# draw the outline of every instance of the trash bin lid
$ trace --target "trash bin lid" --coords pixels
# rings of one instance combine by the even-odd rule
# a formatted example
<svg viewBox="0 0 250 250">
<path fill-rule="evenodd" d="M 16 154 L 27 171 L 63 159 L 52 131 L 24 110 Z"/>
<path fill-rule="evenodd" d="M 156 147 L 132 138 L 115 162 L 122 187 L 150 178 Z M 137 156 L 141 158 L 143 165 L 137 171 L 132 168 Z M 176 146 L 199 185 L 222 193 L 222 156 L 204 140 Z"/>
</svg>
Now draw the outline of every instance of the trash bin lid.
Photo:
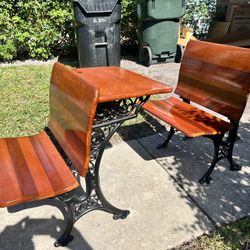
<svg viewBox="0 0 250 250">
<path fill-rule="evenodd" d="M 88 13 L 105 13 L 112 12 L 115 7 L 116 3 L 117 5 L 118 0 L 73 0 L 73 2 L 78 2 L 84 10 Z"/>
</svg>

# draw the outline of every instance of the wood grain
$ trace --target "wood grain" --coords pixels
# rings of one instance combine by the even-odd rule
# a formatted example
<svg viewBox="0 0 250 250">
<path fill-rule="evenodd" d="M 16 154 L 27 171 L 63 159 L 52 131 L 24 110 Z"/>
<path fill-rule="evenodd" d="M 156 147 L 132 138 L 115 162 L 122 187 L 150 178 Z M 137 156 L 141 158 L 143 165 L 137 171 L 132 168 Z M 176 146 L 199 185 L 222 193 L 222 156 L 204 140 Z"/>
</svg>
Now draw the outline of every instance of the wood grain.
<svg viewBox="0 0 250 250">
<path fill-rule="evenodd" d="M 181 66 L 179 78 L 175 93 L 229 118 L 236 121 L 240 120 L 246 104 L 250 87 L 250 49 L 246 49 L 237 47 L 218 44 L 191 40 L 187 46 Z"/>
<path fill-rule="evenodd" d="M 85 81 L 97 87 L 100 91 L 99 99 L 99 103 L 112 101 L 122 99 L 151 95 L 163 93 L 169 93 L 172 91 L 172 87 L 157 81 L 125 69 L 117 67 L 99 67 L 97 68 L 87 68 L 75 69 L 74 71 L 78 73 L 81 78 Z"/>
<path fill-rule="evenodd" d="M 206 42 L 191 40 L 186 48 L 182 64 L 180 70 L 179 78 L 175 92 L 178 95 L 217 113 L 217 116 L 210 114 L 182 101 L 182 99 L 173 96 L 166 100 L 150 101 L 143 106 L 144 109 L 181 131 L 190 137 L 195 137 L 205 135 L 209 135 L 220 134 L 228 131 L 231 123 L 223 121 L 217 117 L 219 114 L 224 116 L 233 121 L 239 121 L 243 113 L 248 97 L 250 86 L 250 50 L 237 47 L 230 46 Z"/>
<path fill-rule="evenodd" d="M 143 107 L 152 114 L 170 124 L 177 129 L 185 134 L 189 137 L 196 137 L 204 135 L 209 135 L 220 134 L 226 132 L 230 128 L 230 123 L 224 121 L 219 118 L 214 116 L 191 105 L 184 102 L 178 98 L 171 97 L 166 100 L 157 100 L 146 103 Z"/>
<path fill-rule="evenodd" d="M 45 132 L 42 132 L 34 136 L 13 138 L 4 138 L 0 139 L 0 155 L 1 163 L 0 186 L 0 207 L 9 206 L 24 202 L 38 200 L 56 196 L 63 193 L 70 191 L 80 185 L 79 184 L 49 138 Z"/>
<path fill-rule="evenodd" d="M 83 79 L 75 72 L 71 69 L 59 63 L 55 63 L 52 73 L 50 92 L 50 112 L 49 127 L 55 137 L 81 176 L 85 176 L 88 170 L 90 158 L 90 147 L 91 143 L 92 127 L 97 105 L 98 103 L 99 91 L 95 86 L 90 84 Z"/>
</svg>

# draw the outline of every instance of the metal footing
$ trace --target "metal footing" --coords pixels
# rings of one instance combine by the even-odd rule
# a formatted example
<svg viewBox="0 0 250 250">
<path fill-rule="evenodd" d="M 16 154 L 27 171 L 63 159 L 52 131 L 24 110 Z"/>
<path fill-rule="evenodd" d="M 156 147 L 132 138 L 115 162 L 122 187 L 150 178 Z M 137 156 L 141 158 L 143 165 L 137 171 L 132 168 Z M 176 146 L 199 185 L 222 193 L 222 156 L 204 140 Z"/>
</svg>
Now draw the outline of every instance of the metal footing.
<svg viewBox="0 0 250 250">
<path fill-rule="evenodd" d="M 230 165 L 230 170 L 233 171 L 237 171 L 241 170 L 241 166 L 235 163 L 233 159 L 233 149 L 235 142 L 238 138 L 237 134 L 238 128 L 238 122 L 232 122 L 231 120 L 232 127 L 230 131 L 226 140 L 223 140 L 224 134 L 207 137 L 213 140 L 214 146 L 214 156 L 211 164 L 209 168 L 199 181 L 202 184 L 208 184 L 210 183 L 212 179 L 210 175 L 215 167 L 216 163 L 223 159 L 227 159 Z"/>
<path fill-rule="evenodd" d="M 120 211 L 122 212 L 118 214 L 114 214 L 113 217 L 114 220 L 123 219 L 127 218 L 127 217 L 130 213 L 130 211 L 128 210 L 122 210 L 124 211 Z"/>
<path fill-rule="evenodd" d="M 73 238 L 71 232 L 75 222 L 88 212 L 95 210 L 100 210 L 114 214 L 113 215 L 113 219 L 116 220 L 120 219 L 124 219 L 131 213 L 127 210 L 122 210 L 115 207 L 108 202 L 103 195 L 99 185 L 94 185 L 89 195 L 80 187 L 70 192 L 57 197 L 55 199 L 60 202 L 60 209 L 63 213 L 66 226 L 61 236 L 54 244 L 55 247 L 63 246 L 67 246 L 67 245 Z"/>
<path fill-rule="evenodd" d="M 200 178 L 199 182 L 202 184 L 208 184 L 212 181 L 211 175 L 217 163 L 218 162 L 223 159 L 227 159 L 230 165 L 230 170 L 233 171 L 237 171 L 241 170 L 241 166 L 240 166 L 234 162 L 232 155 L 233 155 L 233 148 L 236 140 L 239 138 L 237 134 L 239 123 L 234 121 L 231 121 L 231 129 L 230 129 L 226 140 L 222 140 L 224 139 L 224 134 L 213 135 L 209 136 L 203 136 L 210 139 L 212 139 L 214 146 L 214 152 L 213 159 L 208 169 L 204 175 Z M 169 133 L 165 142 L 157 146 L 158 150 L 159 149 L 166 147 L 174 134 L 177 130 L 171 126 Z"/>
<path fill-rule="evenodd" d="M 176 131 L 176 129 L 171 126 L 170 131 L 169 131 L 167 139 L 161 144 L 160 143 L 157 147 L 157 149 L 159 149 L 167 147 L 168 144 L 172 137 Z"/>
<path fill-rule="evenodd" d="M 62 237 L 55 241 L 54 246 L 56 247 L 60 247 L 60 246 L 62 247 L 67 246 L 69 242 L 73 240 L 73 236 L 71 235 L 70 235 L 66 238 L 64 238 Z"/>
</svg>

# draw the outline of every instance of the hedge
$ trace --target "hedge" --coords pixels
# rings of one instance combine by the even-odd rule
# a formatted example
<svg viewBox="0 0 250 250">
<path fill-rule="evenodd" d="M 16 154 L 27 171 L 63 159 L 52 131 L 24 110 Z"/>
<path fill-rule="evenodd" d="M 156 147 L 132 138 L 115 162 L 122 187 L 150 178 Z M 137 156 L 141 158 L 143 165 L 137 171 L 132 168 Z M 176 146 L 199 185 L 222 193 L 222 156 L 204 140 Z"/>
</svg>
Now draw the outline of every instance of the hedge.
<svg viewBox="0 0 250 250">
<path fill-rule="evenodd" d="M 47 1 L 49 0 L 10 0 L 4 1 L 0 0 L 0 60 L 10 60 L 18 58 L 25 58 L 48 59 L 60 53 L 60 50 L 70 51 L 74 46 L 74 34 L 72 10 L 70 2 L 59 0 Z"/>
<path fill-rule="evenodd" d="M 4 61 L 29 58 L 44 59 L 48 59 L 62 53 L 69 54 L 76 48 L 75 39 L 73 13 L 71 0 L 8 0 L 6 1 L 0 0 L 0 60 Z M 193 27 L 196 35 L 201 37 L 205 34 L 213 12 L 216 0 L 188 0 L 188 5 L 187 13 L 184 18 L 185 25 Z M 137 2 L 142 0 L 121 0 L 122 4 L 122 12 L 121 29 L 122 43 L 127 44 L 135 44 L 137 40 L 137 27 L 136 8 Z"/>
</svg>

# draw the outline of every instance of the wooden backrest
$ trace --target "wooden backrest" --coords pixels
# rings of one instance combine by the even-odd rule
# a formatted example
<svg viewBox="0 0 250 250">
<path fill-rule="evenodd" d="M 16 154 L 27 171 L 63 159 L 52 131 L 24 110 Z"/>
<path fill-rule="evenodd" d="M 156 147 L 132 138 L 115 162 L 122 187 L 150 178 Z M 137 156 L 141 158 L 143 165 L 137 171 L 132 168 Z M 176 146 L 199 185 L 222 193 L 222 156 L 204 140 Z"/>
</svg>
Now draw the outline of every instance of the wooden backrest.
<svg viewBox="0 0 250 250">
<path fill-rule="evenodd" d="M 175 92 L 182 97 L 188 99 L 225 116 L 232 120 L 238 121 L 241 117 L 247 101 L 250 83 L 250 49 L 241 48 L 232 46 L 191 40 L 186 47 L 180 71 L 178 83 Z"/>
<path fill-rule="evenodd" d="M 78 74 L 71 69 L 59 63 L 55 63 L 52 73 L 50 91 L 50 117 L 48 126 L 62 148 L 78 171 L 80 175 L 85 176 L 88 169 L 90 158 L 90 151 L 92 127 L 99 95 L 99 90 L 97 89 L 80 78 Z"/>
</svg>

